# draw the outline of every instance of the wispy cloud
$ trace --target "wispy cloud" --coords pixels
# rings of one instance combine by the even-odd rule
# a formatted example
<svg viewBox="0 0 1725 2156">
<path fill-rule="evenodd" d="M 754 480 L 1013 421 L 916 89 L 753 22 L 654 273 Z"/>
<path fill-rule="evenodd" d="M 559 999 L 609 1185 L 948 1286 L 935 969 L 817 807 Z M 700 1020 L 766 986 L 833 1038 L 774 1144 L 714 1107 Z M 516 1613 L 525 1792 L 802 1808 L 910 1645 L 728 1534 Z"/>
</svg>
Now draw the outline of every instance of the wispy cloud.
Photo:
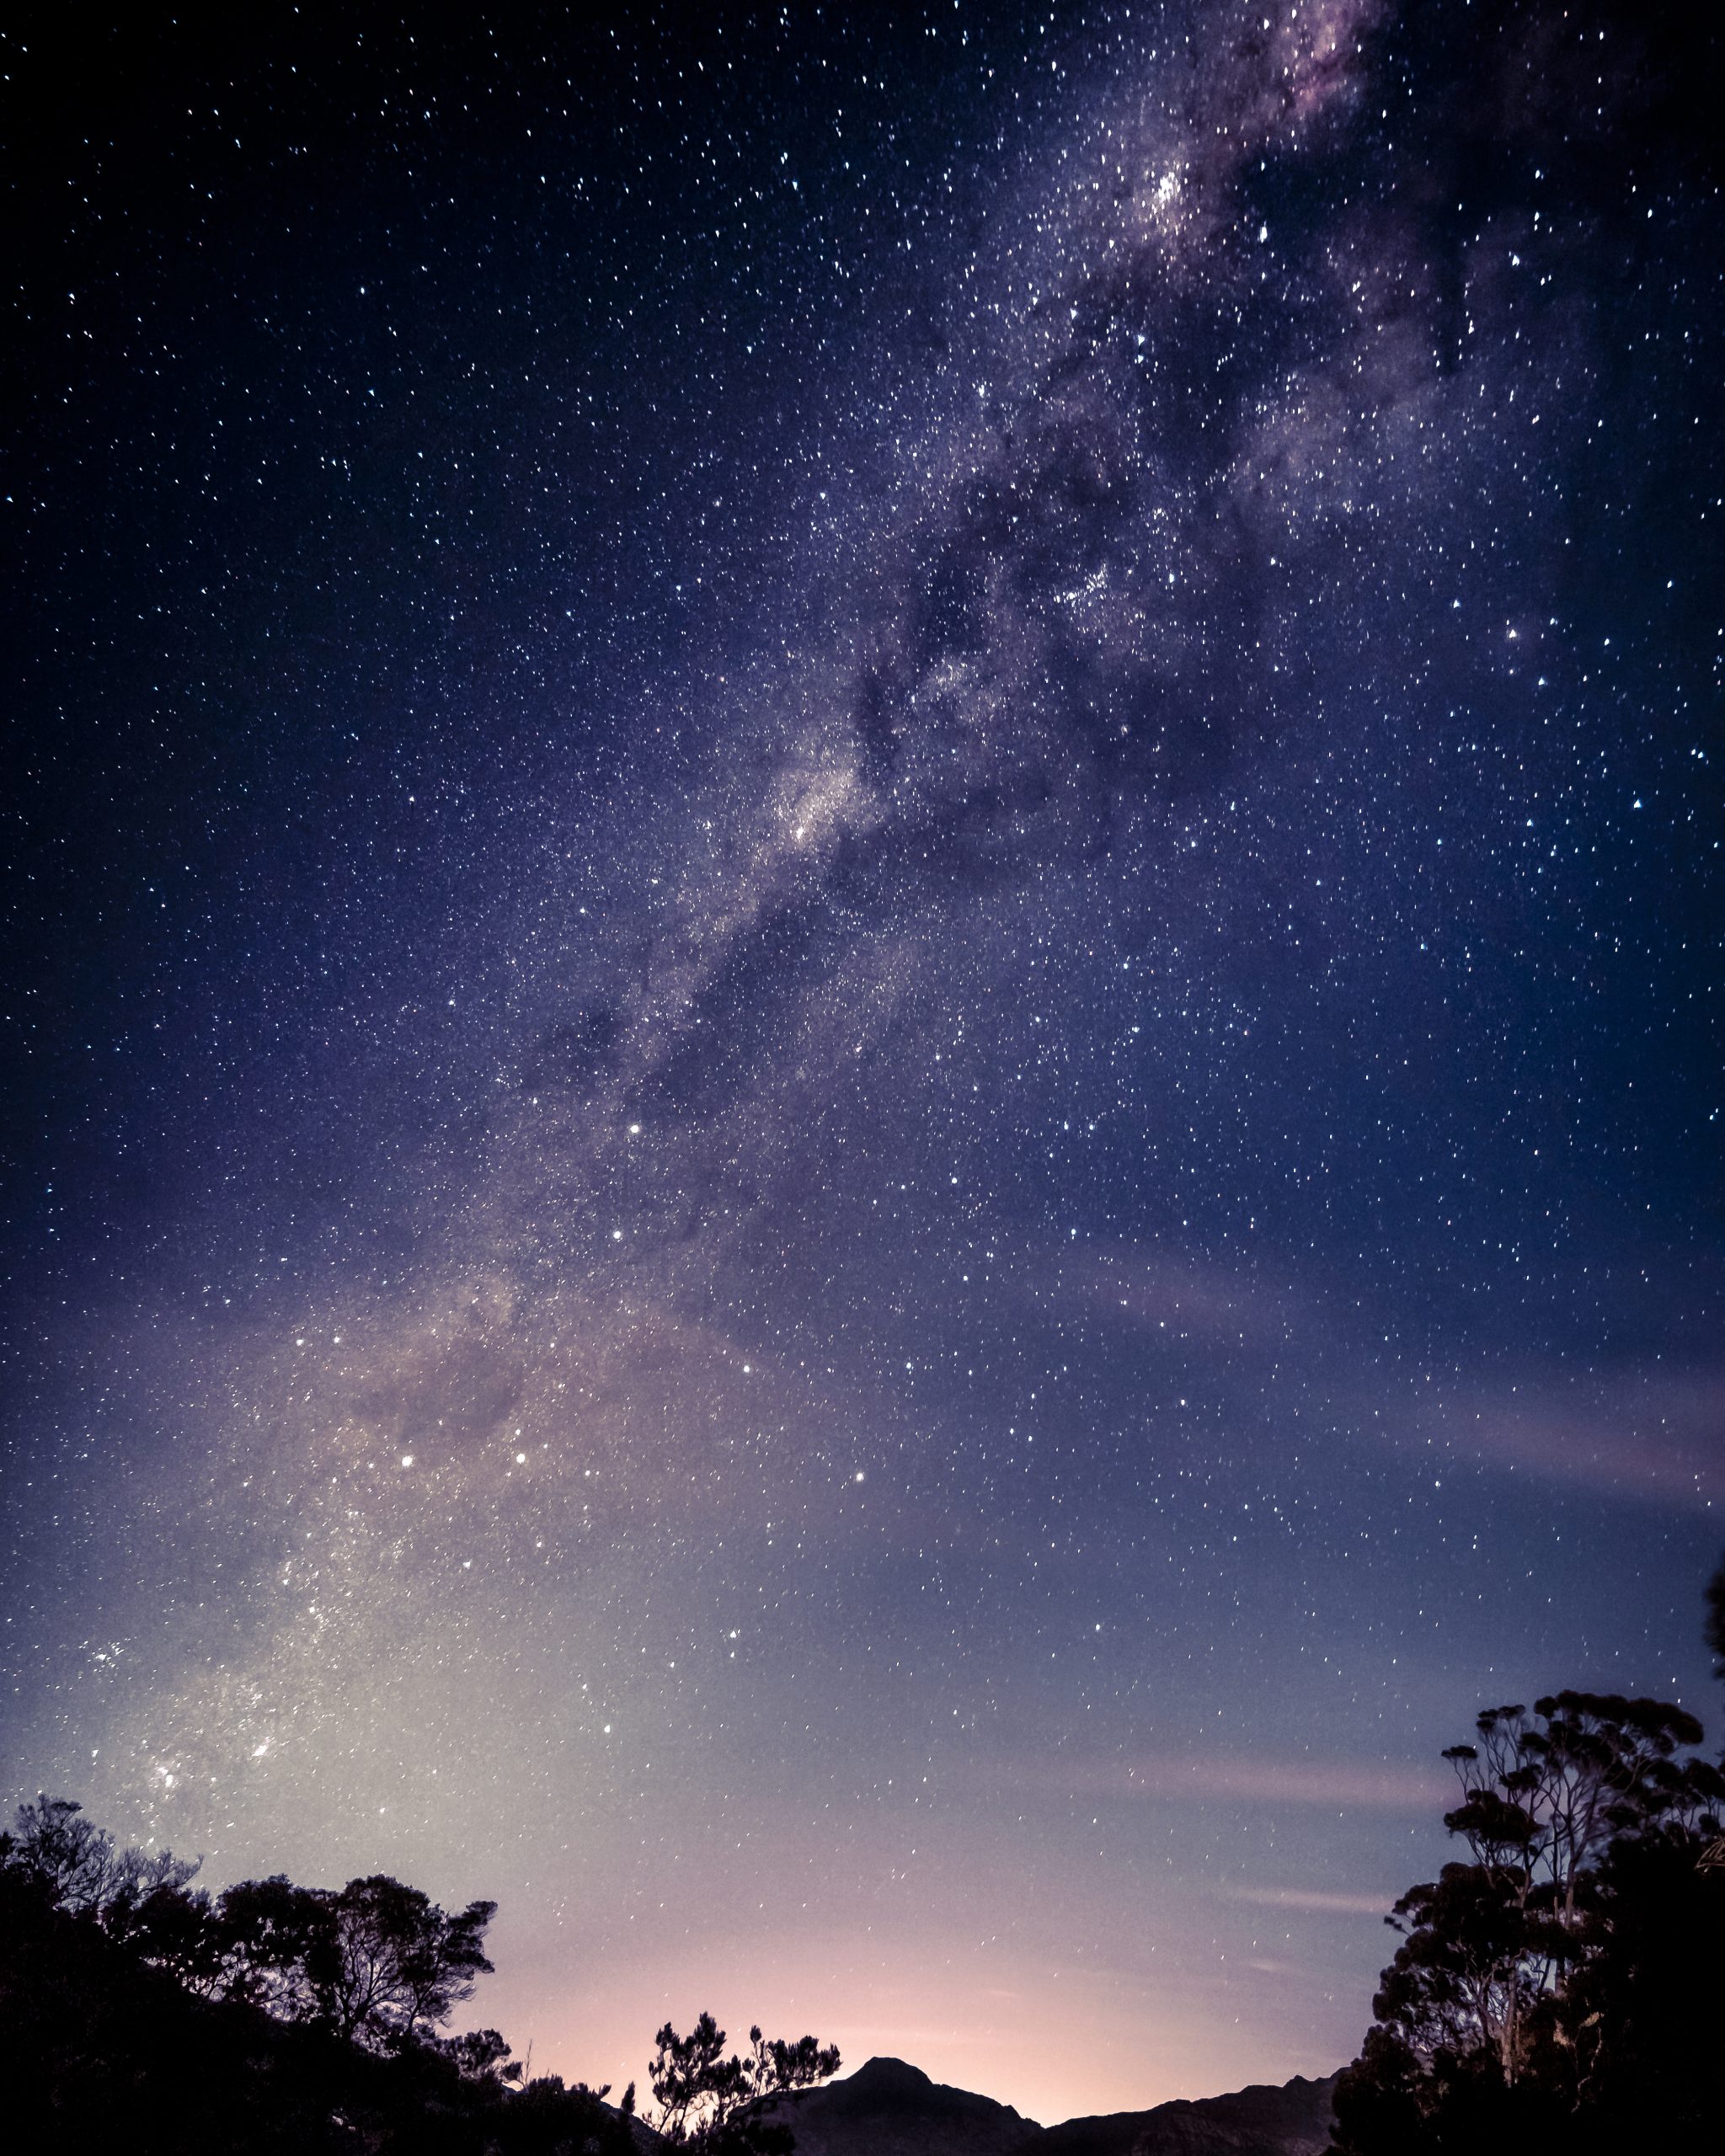
<svg viewBox="0 0 1725 2156">
<path fill-rule="evenodd" d="M 1397 1896 L 1393 1891 L 1379 1895 L 1306 1888 L 1263 1886 L 1231 1889 L 1230 1899 L 1252 1905 L 1302 1913 L 1380 1916 L 1388 1913 Z"/>
<path fill-rule="evenodd" d="M 1067 1275 L 1067 1286 L 1095 1310 L 1172 1339 L 1274 1351 L 1285 1348 L 1297 1330 L 1309 1334 L 1322 1320 L 1313 1299 L 1280 1281 L 1247 1270 L 1172 1259 L 1140 1246 L 1122 1244 L 1111 1248 L 1091 1248 Z"/>
<path fill-rule="evenodd" d="M 1133 1759 L 1039 1761 L 1024 1771 L 1040 1785 L 1091 1798 L 1144 1798 L 1159 1801 L 1432 1812 L 1451 1797 L 1452 1785 L 1429 1772 L 1391 1762 L 1353 1761 L 1218 1753 L 1140 1757 Z"/>
<path fill-rule="evenodd" d="M 1702 1508 L 1725 1504 L 1725 1369 L 1701 1369 L 1685 1373 L 1605 1381 L 1589 1396 L 1569 1378 L 1536 1373 L 1450 1406 L 1442 1422 L 1454 1442 L 1474 1446 L 1487 1460 L 1550 1479 Z"/>
<path fill-rule="evenodd" d="M 1332 1375 L 1332 1412 L 1423 1457 L 1431 1442 L 1488 1469 L 1677 1507 L 1725 1510 L 1725 1364 L 1701 1361 L 1684 1369 L 1578 1373 L 1572 1363 L 1533 1359 L 1470 1372 L 1441 1387 L 1415 1378 L 1398 1397 L 1393 1376 L 1367 1390 L 1357 1380 L 1359 1315 L 1317 1283 L 1300 1284 L 1265 1267 L 1210 1265 L 1121 1243 L 1071 1254 L 1051 1244 L 1033 1291 L 1039 1310 L 1084 1309 L 1160 1342 L 1264 1361 L 1281 1357 L 1295 1345 L 1315 1368 Z M 1375 1328 L 1386 1342 L 1397 1339 L 1396 1313 L 1383 1305 Z"/>
</svg>

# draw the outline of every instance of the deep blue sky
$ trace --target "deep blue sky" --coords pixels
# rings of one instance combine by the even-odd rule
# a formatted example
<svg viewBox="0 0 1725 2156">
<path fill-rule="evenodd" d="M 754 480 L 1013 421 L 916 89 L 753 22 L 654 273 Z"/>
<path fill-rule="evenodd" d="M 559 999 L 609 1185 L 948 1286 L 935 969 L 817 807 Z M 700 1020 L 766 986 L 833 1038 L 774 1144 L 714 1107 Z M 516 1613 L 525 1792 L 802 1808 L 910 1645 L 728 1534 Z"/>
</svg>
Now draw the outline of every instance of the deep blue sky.
<svg viewBox="0 0 1725 2156">
<path fill-rule="evenodd" d="M 267 8 L 224 27 L 54 11 L 3 41 L 14 280 L 5 348 L 8 637 L 3 1781 L 62 1790 L 231 1876 L 396 1870 L 443 1897 L 502 1903 L 484 2016 L 565 2073 L 622 2081 L 666 2014 L 808 2026 L 1055 2116 L 1335 2066 L 1358 2042 L 1395 1894 L 1441 1860 L 1439 1751 L 1484 1705 L 1573 1682 L 1708 1701 L 1698 1615 L 1725 1508 L 1719 993 L 1719 207 L 1710 136 L 1716 57 L 1657 9 L 1375 6 L 982 8 L 836 9 L 306 19 Z"/>
</svg>

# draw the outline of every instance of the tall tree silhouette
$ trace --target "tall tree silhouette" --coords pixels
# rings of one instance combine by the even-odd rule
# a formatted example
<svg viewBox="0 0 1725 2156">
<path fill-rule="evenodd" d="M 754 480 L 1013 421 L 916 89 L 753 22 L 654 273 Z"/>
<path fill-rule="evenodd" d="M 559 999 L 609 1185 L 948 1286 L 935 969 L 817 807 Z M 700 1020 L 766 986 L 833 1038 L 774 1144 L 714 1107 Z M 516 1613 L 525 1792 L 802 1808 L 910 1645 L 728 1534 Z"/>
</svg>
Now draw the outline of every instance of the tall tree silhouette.
<svg viewBox="0 0 1725 2156">
<path fill-rule="evenodd" d="M 1481 1714 L 1475 1742 L 1450 1748 L 1462 1800 L 1444 1819 L 1471 1854 L 1402 1897 L 1389 1920 L 1403 1938 L 1374 1999 L 1374 2026 L 1338 2089 L 1335 2149 L 1349 2156 L 1422 2156 L 1423 2152 L 1560 2146 L 1575 2151 L 1667 2145 L 1648 2133 L 1680 2137 L 1725 2110 L 1716 2031 L 1725 2023 L 1725 1983 L 1716 1945 L 1725 1919 L 1725 1873 L 1704 1862 L 1725 1812 L 1725 1775 L 1692 1750 L 1704 1733 L 1695 1717 L 1668 1702 L 1567 1691 Z"/>
</svg>

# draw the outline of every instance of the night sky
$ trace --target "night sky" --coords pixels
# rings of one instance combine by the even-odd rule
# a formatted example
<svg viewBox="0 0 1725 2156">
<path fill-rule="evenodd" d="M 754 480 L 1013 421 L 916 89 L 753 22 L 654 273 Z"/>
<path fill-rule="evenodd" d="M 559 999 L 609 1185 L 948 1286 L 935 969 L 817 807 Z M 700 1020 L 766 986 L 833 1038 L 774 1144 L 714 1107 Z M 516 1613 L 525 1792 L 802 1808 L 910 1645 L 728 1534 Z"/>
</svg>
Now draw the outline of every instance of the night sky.
<svg viewBox="0 0 1725 2156">
<path fill-rule="evenodd" d="M 1721 883 L 1720 286 L 1717 55 L 1657 7 L 931 5 L 574 12 L 46 10 L 5 36 L 5 1033 L 0 1795 L 64 1791 L 123 1833 L 206 1856 L 205 1879 L 394 1871 L 448 1902 L 499 1901 L 479 2012 L 547 2071 L 624 2082 L 667 2015 L 893 2052 L 1047 2120 L 1334 2068 L 1358 2048 L 1395 1895 L 1443 1860 L 1444 1747 L 1487 1705 L 1570 1684 L 1710 1700 L 1700 1593 L 1725 1540 Z"/>
</svg>

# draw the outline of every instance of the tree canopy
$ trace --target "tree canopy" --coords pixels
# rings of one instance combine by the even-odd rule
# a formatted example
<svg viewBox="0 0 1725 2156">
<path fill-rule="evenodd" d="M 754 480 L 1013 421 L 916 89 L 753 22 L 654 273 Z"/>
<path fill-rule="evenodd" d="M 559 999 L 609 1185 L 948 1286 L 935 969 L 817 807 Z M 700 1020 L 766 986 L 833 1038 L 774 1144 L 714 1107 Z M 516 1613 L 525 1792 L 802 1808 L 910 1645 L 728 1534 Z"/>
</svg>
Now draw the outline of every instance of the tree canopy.
<svg viewBox="0 0 1725 2156">
<path fill-rule="evenodd" d="M 1480 1713 L 1474 1741 L 1447 1750 L 1461 1796 L 1443 1822 L 1470 1853 L 1402 1896 L 1389 1920 L 1402 1940 L 1383 1974 L 1362 2053 L 1338 2085 L 1337 2156 L 1418 2156 L 1452 2150 L 1475 2156 L 1547 2147 L 1583 2152 L 1691 2145 L 1725 2118 L 1725 2073 L 1717 2039 L 1725 2023 L 1725 1869 L 1713 1860 L 1725 1814 L 1725 1774 L 1697 1751 L 1704 1731 L 1694 1716 L 1667 1701 L 1568 1690 Z M 1725 1608 L 1725 1567 L 1712 1588 L 1711 1639 Z"/>
</svg>

